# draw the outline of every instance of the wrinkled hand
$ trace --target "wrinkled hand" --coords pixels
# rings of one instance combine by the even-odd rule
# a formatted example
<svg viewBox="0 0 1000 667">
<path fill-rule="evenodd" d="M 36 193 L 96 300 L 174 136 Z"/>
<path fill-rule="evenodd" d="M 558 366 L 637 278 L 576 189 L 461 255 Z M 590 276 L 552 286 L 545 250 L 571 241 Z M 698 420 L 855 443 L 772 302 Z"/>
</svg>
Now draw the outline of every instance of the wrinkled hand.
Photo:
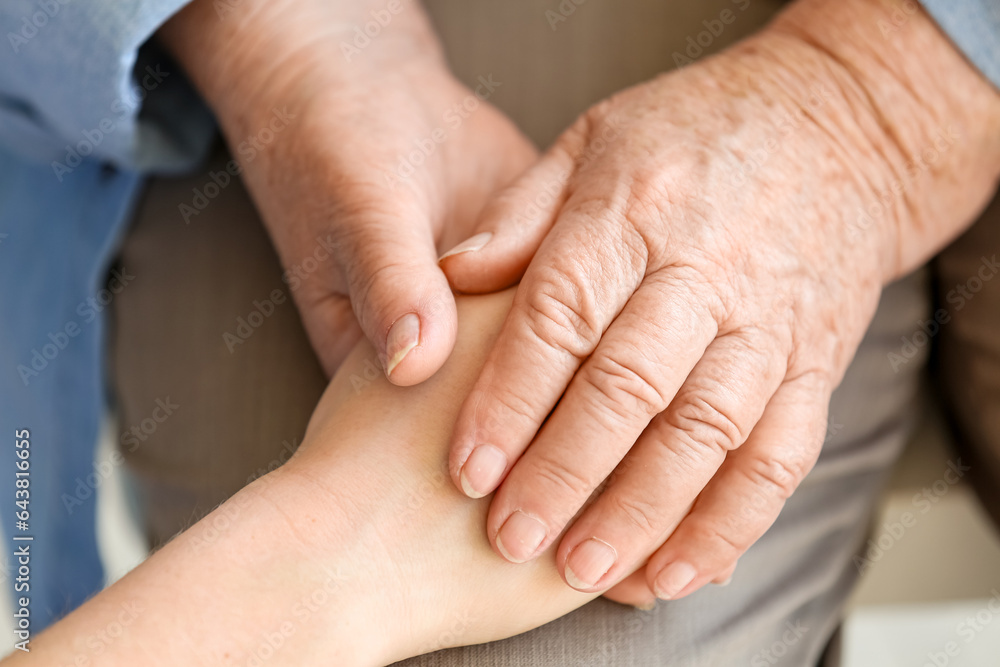
<svg viewBox="0 0 1000 667">
<path fill-rule="evenodd" d="M 648 566 L 617 595 L 636 604 L 676 598 L 731 575 L 741 554 L 763 534 L 817 459 L 824 439 L 828 404 L 876 309 L 883 283 L 914 267 L 972 217 L 977 204 L 945 212 L 959 200 L 949 191 L 932 201 L 927 185 L 952 163 L 950 157 L 925 170 L 911 169 L 918 150 L 932 146 L 942 155 L 956 142 L 932 111 L 907 117 L 907 128 L 890 127 L 878 97 L 788 19 L 723 54 L 630 89 L 591 109 L 519 180 L 488 206 L 474 239 L 451 252 L 442 263 L 454 287 L 468 292 L 494 289 L 523 278 L 499 339 L 460 415 L 452 441 L 450 466 L 455 483 L 473 498 L 495 492 L 486 528 L 498 554 L 515 563 L 532 559 L 552 544 L 568 524 L 555 556 L 568 585 L 583 591 L 607 590 L 649 557 Z M 886 96 L 908 111 L 900 82 L 886 78 Z M 861 0 L 844 12 L 881 11 L 877 3 Z M 949 68 L 960 61 L 944 52 Z M 888 202 L 875 213 L 871 202 Z"/>
<path fill-rule="evenodd" d="M 191 4 L 162 32 L 217 113 L 232 151 L 244 170 L 244 179 L 274 242 L 309 337 L 328 375 L 332 373 L 363 332 L 372 343 L 391 381 L 406 385 L 424 380 L 439 368 L 453 348 L 456 328 L 454 297 L 437 263 L 439 252 L 467 236 L 487 196 L 510 181 L 536 158 L 536 150 L 505 116 L 485 101 L 503 84 L 483 74 L 481 85 L 471 91 L 452 77 L 419 3 L 403 3 L 401 12 L 389 14 L 382 2 L 247 0 L 220 19 L 212 2 Z M 376 13 L 385 24 L 374 38 L 359 39 L 353 27 L 375 22 Z"/>
</svg>

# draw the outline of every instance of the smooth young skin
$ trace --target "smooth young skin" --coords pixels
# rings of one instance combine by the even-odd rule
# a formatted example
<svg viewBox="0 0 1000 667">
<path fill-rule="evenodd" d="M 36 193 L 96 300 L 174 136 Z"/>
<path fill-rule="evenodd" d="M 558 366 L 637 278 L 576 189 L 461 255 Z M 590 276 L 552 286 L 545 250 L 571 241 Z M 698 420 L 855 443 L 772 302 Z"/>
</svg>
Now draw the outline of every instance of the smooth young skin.
<svg viewBox="0 0 1000 667">
<path fill-rule="evenodd" d="M 232 6 L 210 0 L 194 0 L 157 33 L 178 59 L 215 112 L 232 151 L 244 169 L 243 178 L 273 240 L 283 266 L 302 281 L 292 290 L 312 345 L 328 374 L 332 374 L 363 332 L 377 351 L 380 363 L 395 384 L 410 385 L 426 379 L 442 365 L 454 345 L 456 321 L 453 294 L 437 262 L 439 254 L 467 236 L 489 194 L 508 183 L 534 161 L 538 151 L 505 116 L 483 99 L 494 92 L 485 87 L 469 90 L 452 76 L 419 1 L 400 0 L 398 13 L 389 14 L 385 0 L 244 0 Z M 250 159 L 239 151 L 240 144 L 268 129 L 278 109 L 293 119 Z M 363 49 L 354 48 L 355 28 L 374 21 L 373 11 L 387 24 Z M 330 242 L 337 247 L 331 259 L 325 254 Z"/>
<path fill-rule="evenodd" d="M 75 665 L 81 657 L 109 667 L 248 665 L 255 655 L 264 665 L 336 665 L 346 667 L 382 665 L 440 648 L 484 642 L 515 635 L 559 617 L 593 598 L 563 585 L 551 554 L 526 567 L 509 564 L 493 554 L 482 533 L 488 502 L 471 502 L 454 489 L 447 477 L 447 443 L 458 408 L 482 364 L 513 296 L 509 293 L 459 299 L 459 338 L 454 352 L 441 371 L 421 386 L 402 389 L 382 378 L 365 380 L 366 363 L 375 356 L 371 346 L 362 343 L 346 360 L 317 407 L 300 450 L 286 466 L 250 485 L 119 581 L 32 641 L 30 654 L 15 652 L 3 665 Z"/>
<path fill-rule="evenodd" d="M 453 437 L 450 466 L 454 484 L 475 498 L 495 491 L 486 531 L 498 554 L 513 562 L 529 561 L 555 543 L 600 483 L 612 476 L 598 500 L 577 518 L 558 544 L 557 561 L 569 585 L 584 591 L 603 591 L 633 570 L 656 548 L 646 570 L 646 583 L 660 598 L 679 598 L 732 572 L 739 557 L 764 533 L 818 457 L 824 437 L 827 406 L 874 313 L 883 285 L 919 266 L 972 222 L 995 190 L 1000 169 L 1000 95 L 960 54 L 917 4 L 882 0 L 798 0 L 763 32 L 725 52 L 621 93 L 587 111 L 519 181 L 489 204 L 476 234 L 478 249 L 449 255 L 442 264 L 453 286 L 467 292 L 489 291 L 522 280 L 511 313 L 462 411 Z"/>
</svg>

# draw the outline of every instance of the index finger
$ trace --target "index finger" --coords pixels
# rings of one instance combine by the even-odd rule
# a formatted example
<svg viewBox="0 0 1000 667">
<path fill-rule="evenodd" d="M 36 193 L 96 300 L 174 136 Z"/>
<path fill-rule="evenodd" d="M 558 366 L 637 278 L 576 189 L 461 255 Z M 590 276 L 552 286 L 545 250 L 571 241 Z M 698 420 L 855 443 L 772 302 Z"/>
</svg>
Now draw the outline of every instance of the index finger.
<svg viewBox="0 0 1000 667">
<path fill-rule="evenodd" d="M 452 439 L 450 469 L 456 485 L 470 497 L 477 498 L 493 492 L 519 455 L 525 450 L 582 363 L 596 348 L 603 334 L 641 282 L 647 265 L 643 239 L 612 232 L 623 229 L 606 204 L 573 194 L 526 272 L 510 311 L 480 375 L 460 411 Z"/>
</svg>

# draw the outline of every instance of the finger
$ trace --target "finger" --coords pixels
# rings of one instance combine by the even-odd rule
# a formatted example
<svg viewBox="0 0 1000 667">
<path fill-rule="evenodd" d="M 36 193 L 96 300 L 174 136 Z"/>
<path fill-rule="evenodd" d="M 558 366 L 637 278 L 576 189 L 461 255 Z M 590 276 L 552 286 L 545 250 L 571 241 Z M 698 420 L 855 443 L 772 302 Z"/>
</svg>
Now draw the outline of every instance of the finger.
<svg viewBox="0 0 1000 667">
<path fill-rule="evenodd" d="M 572 381 L 561 401 L 529 448 L 515 464 L 493 500 L 486 525 L 500 555 L 520 560 L 533 557 L 548 546 L 597 487 L 615 468 L 655 415 L 665 409 L 716 333 L 715 321 L 704 305 L 699 305 L 670 279 L 652 278 L 636 292 L 596 349 Z M 611 566 L 615 558 L 614 548 L 598 540 L 577 554 L 591 568 Z M 507 521 L 512 515 L 531 517 L 543 527 L 542 531 L 519 518 L 512 522 Z M 527 553 L 521 546 L 535 544 L 528 537 L 544 535 L 536 548 Z M 615 569 L 619 579 L 625 574 L 620 567 Z"/>
<path fill-rule="evenodd" d="M 711 343 L 667 408 L 642 434 L 614 474 L 613 479 L 564 536 L 556 556 L 568 584 L 580 590 L 600 590 L 616 582 L 662 544 L 730 452 L 742 445 L 785 375 L 784 358 L 768 353 L 765 332 L 725 334 Z M 610 546 L 617 558 L 599 562 L 588 556 L 593 539 Z M 512 472 L 504 486 L 510 485 L 520 466 L 527 464 L 530 451 Z M 532 447 L 532 451 L 545 445 L 540 439 Z"/>
<path fill-rule="evenodd" d="M 568 184 L 573 173 L 575 155 L 582 151 L 585 138 L 580 128 L 576 126 L 567 130 L 546 154 L 510 186 L 493 197 L 487 204 L 472 236 L 443 254 L 439 261 L 453 288 L 462 292 L 477 293 L 494 291 L 510 286 L 519 280 L 554 222 L 568 195 Z"/>
<path fill-rule="evenodd" d="M 403 206 L 370 205 L 366 203 L 347 216 L 335 231 L 336 245 L 356 316 L 365 334 L 375 348 L 387 377 L 397 385 L 412 385 L 427 379 L 443 364 L 454 346 L 457 325 L 454 299 L 446 279 L 437 264 L 431 223 L 417 206 L 412 211 Z"/>
<path fill-rule="evenodd" d="M 620 604 L 632 606 L 644 611 L 653 610 L 658 599 L 647 583 L 646 565 L 645 564 L 603 593 L 603 597 Z M 721 587 L 730 585 L 736 566 L 735 564 L 724 573 L 711 582 Z"/>
<path fill-rule="evenodd" d="M 331 378 L 363 334 L 358 324 L 348 297 L 332 292 L 322 297 L 316 302 L 305 304 L 300 308 L 301 317 L 312 347 L 316 352 L 326 376 Z"/>
<path fill-rule="evenodd" d="M 527 446 L 581 364 L 596 348 L 603 334 L 641 282 L 646 269 L 643 239 L 622 237 L 612 211 L 587 199 L 571 197 L 550 234 L 545 240 L 516 292 L 512 308 L 477 380 L 459 412 L 450 448 L 450 470 L 456 485 L 472 498 L 492 493 L 512 463 Z"/>
<path fill-rule="evenodd" d="M 829 383 L 811 374 L 783 383 L 768 405 L 764 415 L 745 444 L 732 453 L 698 499 L 693 509 L 651 559 L 647 568 L 648 582 L 660 599 L 676 599 L 685 596 L 733 568 L 737 560 L 773 524 L 786 501 L 815 463 L 822 445 L 830 394 Z"/>
<path fill-rule="evenodd" d="M 657 598 L 647 584 L 644 568 L 641 568 L 628 576 L 603 594 L 604 597 L 620 604 L 633 606 L 643 610 L 649 610 L 654 608 Z"/>
<path fill-rule="evenodd" d="M 721 587 L 727 586 L 731 583 L 736 567 L 735 562 L 732 566 L 719 575 L 714 578 L 711 583 L 712 583 Z"/>
</svg>

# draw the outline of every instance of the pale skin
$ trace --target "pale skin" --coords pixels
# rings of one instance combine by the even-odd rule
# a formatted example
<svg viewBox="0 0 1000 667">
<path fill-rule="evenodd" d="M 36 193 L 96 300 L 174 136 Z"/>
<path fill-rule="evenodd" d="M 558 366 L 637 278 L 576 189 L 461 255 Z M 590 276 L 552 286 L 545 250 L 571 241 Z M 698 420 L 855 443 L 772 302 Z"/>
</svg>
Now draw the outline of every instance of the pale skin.
<svg viewBox="0 0 1000 667">
<path fill-rule="evenodd" d="M 287 107 L 299 118 L 246 169 L 245 178 L 285 265 L 293 268 L 314 250 L 317 236 L 332 234 L 341 252 L 308 278 L 296 298 L 316 353 L 330 371 L 362 333 L 370 340 L 391 382 L 404 386 L 425 381 L 447 359 L 455 340 L 456 314 L 450 291 L 485 292 L 523 281 L 509 317 L 457 420 L 448 461 L 452 482 L 471 498 L 496 492 L 486 523 L 486 536 L 499 557 L 523 563 L 555 549 L 557 567 L 569 586 L 588 592 L 608 591 L 653 554 L 646 567 L 610 596 L 637 604 L 681 597 L 731 575 L 741 554 L 765 532 L 820 454 L 829 399 L 855 352 L 885 284 L 919 266 L 971 223 L 995 190 L 1000 168 L 1000 96 L 916 4 L 893 0 L 797 0 L 761 33 L 714 56 L 615 95 L 586 112 L 541 159 L 508 119 L 485 104 L 411 177 L 392 183 L 399 159 L 469 92 L 453 79 L 420 6 L 411 2 L 362 53 L 348 59 L 338 45 L 382 2 L 245 0 L 237 13 L 220 21 L 210 1 L 191 4 L 161 32 L 215 110 L 231 143 L 266 125 L 274 107 Z M 579 514 L 584 501 L 611 476 L 598 501 Z M 470 236 L 437 264 L 437 250 Z"/>
<path fill-rule="evenodd" d="M 507 311 L 513 294 L 509 292 L 460 299 L 457 346 L 440 373 L 418 387 L 402 389 L 381 378 L 367 383 L 364 370 L 375 354 L 367 343 L 359 344 L 332 381 L 314 413 L 300 450 L 283 468 L 256 481 L 117 582 L 32 641 L 30 654 L 15 651 L 3 664 L 73 665 L 82 657 L 108 666 L 245 665 L 255 656 L 268 665 L 334 664 L 349 667 L 382 665 L 436 649 L 495 640 L 523 632 L 569 612 L 595 597 L 564 586 L 551 556 L 518 567 L 495 557 L 480 529 L 488 508 L 486 500 L 470 502 L 447 481 L 447 441 L 462 398 L 467 394 Z"/>
</svg>

